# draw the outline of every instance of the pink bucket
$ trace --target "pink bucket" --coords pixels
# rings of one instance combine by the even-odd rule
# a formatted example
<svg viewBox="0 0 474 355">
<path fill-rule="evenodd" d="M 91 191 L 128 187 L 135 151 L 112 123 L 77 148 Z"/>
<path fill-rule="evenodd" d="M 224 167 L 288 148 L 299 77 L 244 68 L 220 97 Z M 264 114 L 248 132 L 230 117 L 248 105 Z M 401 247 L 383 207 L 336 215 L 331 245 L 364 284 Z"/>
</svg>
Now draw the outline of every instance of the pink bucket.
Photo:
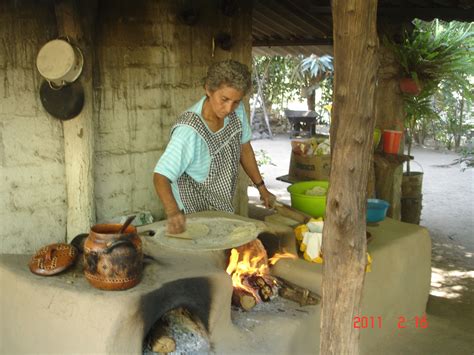
<svg viewBox="0 0 474 355">
<path fill-rule="evenodd" d="M 385 153 L 392 154 L 398 154 L 400 146 L 401 136 L 402 138 L 402 133 L 401 131 L 389 130 L 384 130 L 383 135 L 383 149 Z"/>
</svg>

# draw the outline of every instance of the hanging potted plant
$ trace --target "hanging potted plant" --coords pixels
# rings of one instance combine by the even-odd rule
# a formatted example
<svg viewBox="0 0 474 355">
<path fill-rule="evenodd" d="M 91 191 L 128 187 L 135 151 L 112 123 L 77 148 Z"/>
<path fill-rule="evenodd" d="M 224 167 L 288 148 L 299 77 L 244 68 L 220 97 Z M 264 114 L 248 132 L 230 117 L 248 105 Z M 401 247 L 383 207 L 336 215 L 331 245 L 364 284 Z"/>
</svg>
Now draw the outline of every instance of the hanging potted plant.
<svg viewBox="0 0 474 355">
<path fill-rule="evenodd" d="M 469 87 L 465 73 L 473 74 L 474 58 L 472 50 L 474 46 L 474 34 L 472 25 L 453 22 L 445 23 L 436 20 L 430 23 L 415 20 L 413 32 L 405 32 L 400 43 L 389 41 L 385 42 L 393 52 L 400 65 L 400 89 L 404 93 L 405 123 L 408 134 L 408 155 L 410 155 L 414 133 L 422 119 L 428 120 L 436 118 L 437 114 L 434 109 L 432 97 L 438 90 L 439 83 L 443 80 L 462 87 Z M 418 224 L 420 220 L 422 195 L 421 191 L 423 172 L 411 172 L 409 160 L 402 184 L 402 221 Z"/>
<path fill-rule="evenodd" d="M 393 52 L 400 65 L 400 88 L 403 93 L 417 96 L 427 85 L 429 89 L 437 86 L 441 80 L 458 80 L 459 71 L 466 70 L 469 63 L 469 57 L 468 53 L 472 44 L 473 33 L 471 24 L 464 25 L 456 22 L 444 23 L 438 20 L 428 23 L 418 20 L 414 20 L 415 27 L 412 32 L 405 31 L 399 44 L 392 39 L 386 42 Z"/>
</svg>

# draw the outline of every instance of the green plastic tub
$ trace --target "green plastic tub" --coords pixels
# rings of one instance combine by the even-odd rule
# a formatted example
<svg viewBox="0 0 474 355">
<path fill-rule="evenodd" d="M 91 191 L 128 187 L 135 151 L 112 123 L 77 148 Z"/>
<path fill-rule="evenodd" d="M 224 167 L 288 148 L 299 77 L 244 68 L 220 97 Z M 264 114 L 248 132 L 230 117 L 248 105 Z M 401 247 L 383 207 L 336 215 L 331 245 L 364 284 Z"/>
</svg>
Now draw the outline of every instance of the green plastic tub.
<svg viewBox="0 0 474 355">
<path fill-rule="evenodd" d="M 329 185 L 328 181 L 305 181 L 301 182 L 295 183 L 288 187 L 287 189 L 291 196 L 291 206 L 296 209 L 300 211 L 304 212 L 314 217 L 324 217 L 326 205 L 326 196 L 315 196 L 305 195 L 306 191 L 316 186 L 323 187 L 327 189 Z"/>
</svg>

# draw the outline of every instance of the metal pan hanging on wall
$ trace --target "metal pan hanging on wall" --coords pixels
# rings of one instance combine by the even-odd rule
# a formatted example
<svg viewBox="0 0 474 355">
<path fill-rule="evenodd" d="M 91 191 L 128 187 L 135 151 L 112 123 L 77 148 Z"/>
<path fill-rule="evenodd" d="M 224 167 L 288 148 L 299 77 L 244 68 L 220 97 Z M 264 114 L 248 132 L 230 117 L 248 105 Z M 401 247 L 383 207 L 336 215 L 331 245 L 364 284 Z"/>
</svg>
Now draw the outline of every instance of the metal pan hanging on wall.
<svg viewBox="0 0 474 355">
<path fill-rule="evenodd" d="M 64 120 L 68 120 L 77 116 L 81 111 L 84 105 L 84 91 L 81 82 L 77 81 L 59 88 L 52 87 L 49 82 L 45 80 L 41 85 L 40 90 L 40 96 L 41 102 L 46 111 L 54 117 Z"/>
<path fill-rule="evenodd" d="M 39 50 L 36 61 L 37 68 L 42 77 L 49 81 L 52 87 L 60 87 L 76 81 L 79 77 L 81 75 L 84 63 L 84 59 L 81 50 L 76 46 L 70 43 L 68 39 L 56 39 L 48 42 Z"/>
</svg>

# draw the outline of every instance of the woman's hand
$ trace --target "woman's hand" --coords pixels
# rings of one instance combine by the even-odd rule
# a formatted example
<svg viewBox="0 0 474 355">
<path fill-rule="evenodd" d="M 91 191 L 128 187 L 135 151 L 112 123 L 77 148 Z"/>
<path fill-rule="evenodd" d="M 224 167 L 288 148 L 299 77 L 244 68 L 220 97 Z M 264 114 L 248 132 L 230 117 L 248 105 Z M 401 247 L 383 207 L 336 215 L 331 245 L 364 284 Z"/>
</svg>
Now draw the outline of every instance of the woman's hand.
<svg viewBox="0 0 474 355">
<path fill-rule="evenodd" d="M 183 212 L 179 210 L 176 211 L 171 213 L 167 213 L 167 232 L 172 234 L 176 234 L 183 233 L 186 229 L 186 220 L 185 216 Z"/>
<path fill-rule="evenodd" d="M 257 188 L 260 194 L 260 199 L 264 204 L 266 208 L 271 208 L 273 207 L 276 200 L 276 198 L 273 194 L 268 191 L 265 185 L 263 185 Z"/>
</svg>

